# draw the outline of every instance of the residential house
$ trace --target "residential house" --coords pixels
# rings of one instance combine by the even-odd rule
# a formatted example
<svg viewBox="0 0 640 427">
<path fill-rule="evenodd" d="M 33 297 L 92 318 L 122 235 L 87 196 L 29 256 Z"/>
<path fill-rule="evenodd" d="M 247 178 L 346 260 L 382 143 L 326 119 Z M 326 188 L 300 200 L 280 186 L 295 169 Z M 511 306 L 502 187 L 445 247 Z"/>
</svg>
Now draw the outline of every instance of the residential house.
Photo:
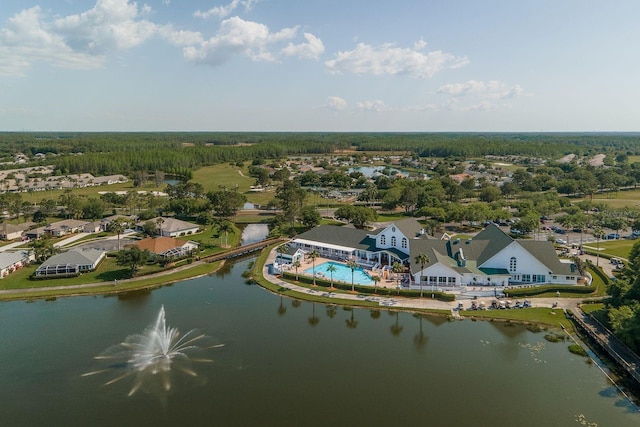
<svg viewBox="0 0 640 427">
<path fill-rule="evenodd" d="M 34 258 L 33 254 L 29 252 L 25 251 L 20 251 L 18 252 L 0 252 L 0 278 L 4 278 L 13 272 L 22 267 L 29 264 Z"/>
<path fill-rule="evenodd" d="M 92 271 L 96 269 L 100 263 L 106 256 L 106 251 L 92 248 L 81 249 L 80 248 L 70 250 L 66 252 L 54 255 L 48 259 L 38 267 L 34 274 L 36 278 L 48 278 L 78 276 L 83 273 Z"/>
<path fill-rule="evenodd" d="M 135 225 L 140 231 L 146 222 L 151 222 L 157 225 L 159 230 L 159 235 L 167 237 L 176 237 L 185 236 L 196 233 L 201 229 L 199 225 L 176 219 L 171 217 L 157 217 L 146 221 L 139 222 Z"/>
<path fill-rule="evenodd" d="M 0 240 L 9 240 L 20 239 L 25 231 L 36 224 L 32 222 L 27 222 L 19 224 L 12 224 L 4 222 L 5 223 L 0 224 Z"/>
<path fill-rule="evenodd" d="M 153 254 L 166 258 L 178 258 L 189 255 L 198 249 L 199 244 L 196 242 L 173 238 L 160 236 L 161 237 L 147 238 L 139 241 L 133 244 L 142 250 L 147 250 Z"/>
<path fill-rule="evenodd" d="M 45 231 L 51 235 L 57 237 L 75 233 L 83 232 L 84 228 L 88 221 L 82 220 L 66 219 L 68 220 L 59 221 L 51 224 L 45 227 Z"/>
</svg>

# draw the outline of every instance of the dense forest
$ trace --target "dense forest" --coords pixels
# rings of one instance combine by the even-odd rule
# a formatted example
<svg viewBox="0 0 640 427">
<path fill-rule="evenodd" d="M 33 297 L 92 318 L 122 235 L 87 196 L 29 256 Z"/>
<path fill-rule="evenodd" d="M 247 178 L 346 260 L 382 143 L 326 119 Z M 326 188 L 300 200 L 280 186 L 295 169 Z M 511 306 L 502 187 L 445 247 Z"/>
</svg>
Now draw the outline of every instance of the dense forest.
<svg viewBox="0 0 640 427">
<path fill-rule="evenodd" d="M 85 172 L 97 175 L 123 174 L 131 176 L 134 171 L 163 171 L 171 174 L 181 170 L 191 169 L 223 162 L 282 158 L 286 156 L 335 153 L 347 149 L 363 151 L 402 152 L 418 157 L 448 157 L 453 156 L 471 158 L 489 155 L 538 157 L 548 159 L 559 158 L 566 154 L 586 155 L 605 152 L 631 155 L 640 153 L 640 134 L 613 133 L 609 134 L 512 133 L 275 133 L 198 133 L 177 132 L 173 133 L 0 133 L 0 160 L 10 162 L 18 152 L 31 158 L 38 153 L 58 156 L 55 162 L 60 174 Z M 13 166 L 4 164 L 5 169 Z"/>
</svg>

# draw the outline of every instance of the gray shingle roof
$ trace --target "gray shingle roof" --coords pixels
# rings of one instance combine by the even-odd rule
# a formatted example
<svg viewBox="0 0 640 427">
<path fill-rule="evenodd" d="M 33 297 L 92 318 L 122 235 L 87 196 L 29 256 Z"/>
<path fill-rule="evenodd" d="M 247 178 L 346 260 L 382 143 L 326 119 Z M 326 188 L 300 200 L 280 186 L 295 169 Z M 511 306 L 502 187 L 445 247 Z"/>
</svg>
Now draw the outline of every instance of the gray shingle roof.
<svg viewBox="0 0 640 427">
<path fill-rule="evenodd" d="M 25 254 L 25 252 L 0 252 L 0 269 L 4 269 L 11 266 L 20 261 L 29 257 Z"/>
<path fill-rule="evenodd" d="M 366 230 L 330 225 L 322 225 L 299 235 L 294 239 L 301 239 L 315 241 L 324 243 L 350 247 L 365 250 L 370 248 L 372 239 L 367 236 L 368 232 Z"/>
<path fill-rule="evenodd" d="M 101 257 L 105 251 L 91 248 L 89 249 L 82 249 L 70 250 L 66 252 L 54 255 L 45 261 L 40 267 L 52 265 L 68 264 L 71 265 L 86 265 L 95 264 Z"/>
<path fill-rule="evenodd" d="M 421 224 L 414 218 L 408 218 L 393 222 L 393 223 L 408 239 L 412 239 L 418 236 L 423 228 Z"/>
</svg>

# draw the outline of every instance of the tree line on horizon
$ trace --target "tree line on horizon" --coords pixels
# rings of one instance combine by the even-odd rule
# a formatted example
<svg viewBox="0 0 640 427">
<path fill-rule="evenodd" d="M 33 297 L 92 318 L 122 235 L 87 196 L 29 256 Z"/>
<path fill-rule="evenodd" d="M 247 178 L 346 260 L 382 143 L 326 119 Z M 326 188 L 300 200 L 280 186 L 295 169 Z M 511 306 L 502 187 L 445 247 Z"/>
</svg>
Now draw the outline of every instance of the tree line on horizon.
<svg viewBox="0 0 640 427">
<path fill-rule="evenodd" d="M 640 154 L 640 134 L 475 133 L 276 133 L 206 132 L 94 133 L 0 133 L 0 160 L 4 163 L 10 162 L 18 152 L 33 158 L 36 153 L 46 154 L 47 159 L 34 161 L 30 165 L 52 163 L 51 156 L 55 156 L 56 171 L 60 174 L 89 173 L 96 175 L 123 174 L 129 176 L 135 171 L 162 171 L 172 175 L 176 170 L 192 169 L 224 162 L 239 162 L 257 159 L 275 159 L 290 156 L 321 154 L 340 154 L 344 150 L 354 148 L 358 151 L 399 152 L 418 157 L 454 157 L 475 158 L 489 155 L 538 157 L 548 159 L 559 158 L 567 154 L 588 155 L 603 153 Z M 4 169 L 16 167 L 10 164 L 1 164 Z"/>
</svg>

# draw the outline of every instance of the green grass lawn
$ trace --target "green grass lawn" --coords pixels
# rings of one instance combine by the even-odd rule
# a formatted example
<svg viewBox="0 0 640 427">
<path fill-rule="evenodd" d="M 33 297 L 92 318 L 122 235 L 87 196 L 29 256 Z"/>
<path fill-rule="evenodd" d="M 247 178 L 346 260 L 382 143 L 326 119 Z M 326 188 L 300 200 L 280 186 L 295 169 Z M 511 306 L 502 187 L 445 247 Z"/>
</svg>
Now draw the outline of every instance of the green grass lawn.
<svg viewBox="0 0 640 427">
<path fill-rule="evenodd" d="M 248 166 L 242 167 L 232 166 L 228 163 L 224 163 L 197 169 L 193 174 L 193 181 L 197 182 L 203 185 L 205 191 L 215 191 L 219 190 L 219 186 L 225 186 L 229 188 L 237 188 L 239 192 L 244 194 L 247 198 L 249 202 L 259 204 L 266 204 L 273 199 L 274 195 L 273 191 L 261 192 L 250 192 L 250 187 L 255 184 L 255 179 L 249 176 L 248 171 Z"/>
<path fill-rule="evenodd" d="M 594 195 L 593 202 L 600 202 L 605 203 L 613 208 L 636 207 L 640 206 L 640 189 L 632 189 L 634 190 L 629 190 L 607 193 L 599 193 Z M 584 200 L 591 201 L 591 196 L 584 198 Z M 583 199 L 575 199 L 576 202 Z"/>
<path fill-rule="evenodd" d="M 127 278 L 129 275 L 129 268 L 118 266 L 114 258 L 106 258 L 98 267 L 95 271 L 83 274 L 79 276 L 75 277 L 51 279 L 31 280 L 30 276 L 34 273 L 38 266 L 32 265 L 21 269 L 10 275 L 9 280 L 4 280 L 0 282 L 0 289 L 22 289 L 38 287 L 50 287 L 76 285 L 89 283 L 110 282 Z M 159 271 L 156 268 L 145 266 L 140 272 L 146 272 Z"/>
<path fill-rule="evenodd" d="M 78 289 L 70 289 L 51 291 L 46 289 L 38 292 L 18 293 L 7 295 L 1 295 L 0 300 L 16 300 L 23 299 L 30 300 L 38 298 L 50 298 L 54 299 L 59 296 L 86 295 L 104 294 L 107 295 L 144 289 L 154 288 L 160 286 L 169 284 L 212 273 L 220 267 L 221 263 L 219 260 L 218 262 L 201 264 L 187 270 L 177 271 L 169 271 L 160 278 L 154 277 L 128 282 L 118 282 L 116 286 L 113 281 L 105 282 L 105 285 L 88 288 Z M 37 281 L 36 283 L 43 283 L 46 281 Z M 52 279 L 55 280 L 65 280 L 63 279 Z"/>
<path fill-rule="evenodd" d="M 535 323 L 547 325 L 558 328 L 561 324 L 567 328 L 572 328 L 571 322 L 565 316 L 563 310 L 559 309 L 539 308 L 535 308 L 499 310 L 485 310 L 461 311 L 460 314 L 465 317 L 482 318 L 496 318 L 521 322 Z"/>
<path fill-rule="evenodd" d="M 609 325 L 608 318 L 608 312 L 605 307 L 605 303 L 594 303 L 592 304 L 583 304 L 582 307 L 583 312 L 592 316 L 602 323 L 604 325 Z"/>
<path fill-rule="evenodd" d="M 116 265 L 116 259 L 108 256 L 98 267 L 95 271 L 83 274 L 77 277 L 35 280 L 29 278 L 37 270 L 37 265 L 29 266 L 21 269 L 11 275 L 9 280 L 0 280 L 0 289 L 22 289 L 38 287 L 52 287 L 104 282 L 110 284 L 115 280 L 121 280 L 129 278 L 129 268 Z M 199 256 L 205 256 L 221 252 L 227 249 L 220 246 L 220 239 L 217 235 L 217 230 L 215 226 L 207 226 L 202 233 L 188 236 L 189 239 L 198 242 L 202 246 L 213 246 L 204 249 Z M 234 232 L 228 234 L 228 243 L 230 247 L 238 246 L 242 232 L 234 225 Z M 158 264 L 144 266 L 138 271 L 138 276 L 159 272 L 163 270 Z M 190 269 L 186 274 L 182 274 L 179 278 L 189 277 L 196 274 Z M 150 279 L 149 283 L 157 282 L 159 279 Z M 221 239 L 224 245 L 224 234 Z"/>
<path fill-rule="evenodd" d="M 619 240 L 601 241 L 600 240 L 599 245 L 595 242 L 584 245 L 594 250 L 599 246 L 600 252 L 614 257 L 628 258 L 631 249 L 636 241 L 636 240 L 623 239 L 619 239 Z"/>
</svg>

